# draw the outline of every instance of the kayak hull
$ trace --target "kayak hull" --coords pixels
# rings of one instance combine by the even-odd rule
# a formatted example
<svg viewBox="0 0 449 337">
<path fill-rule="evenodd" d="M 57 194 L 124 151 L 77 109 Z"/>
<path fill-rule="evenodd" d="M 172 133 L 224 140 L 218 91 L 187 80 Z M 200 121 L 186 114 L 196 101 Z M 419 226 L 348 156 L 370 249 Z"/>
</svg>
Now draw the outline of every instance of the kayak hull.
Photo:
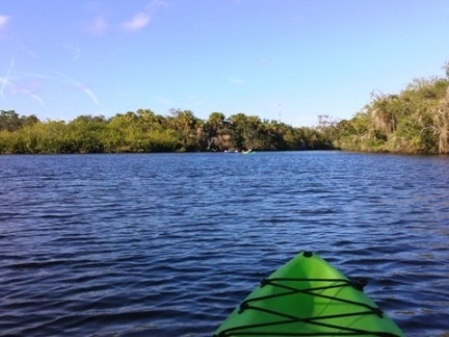
<svg viewBox="0 0 449 337">
<path fill-rule="evenodd" d="M 231 314 L 216 331 L 214 335 L 218 337 L 269 336 L 399 336 L 405 336 L 396 324 L 380 310 L 376 304 L 362 292 L 364 282 L 353 282 L 317 254 L 306 252 L 299 254 L 277 270 L 261 283 Z"/>
</svg>

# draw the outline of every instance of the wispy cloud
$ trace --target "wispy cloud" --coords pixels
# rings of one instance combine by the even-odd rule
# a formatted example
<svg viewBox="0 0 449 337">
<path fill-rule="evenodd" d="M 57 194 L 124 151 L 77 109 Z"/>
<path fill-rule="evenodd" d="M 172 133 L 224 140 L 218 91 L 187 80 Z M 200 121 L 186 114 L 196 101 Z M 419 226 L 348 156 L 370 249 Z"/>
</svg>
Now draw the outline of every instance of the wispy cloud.
<svg viewBox="0 0 449 337">
<path fill-rule="evenodd" d="M 27 88 L 26 86 L 20 87 L 22 86 L 13 86 L 11 90 L 11 93 L 14 94 L 18 94 L 27 96 L 32 99 L 39 103 L 40 105 L 44 107 L 46 106 L 44 101 L 41 96 L 40 96 L 36 93 L 34 88 Z"/>
<path fill-rule="evenodd" d="M 44 101 L 41 97 L 36 94 L 32 94 L 32 93 L 28 96 L 31 98 L 35 100 L 41 105 L 44 107 L 46 106 Z"/>
<path fill-rule="evenodd" d="M 4 98 L 4 92 L 6 87 L 12 85 L 12 82 L 11 82 L 9 77 L 5 76 L 4 77 L 0 77 L 0 97 L 3 98 Z"/>
<path fill-rule="evenodd" d="M 5 76 L 1 78 L 0 95 L 3 99 L 4 97 L 4 91 L 7 85 L 11 85 L 11 73 L 15 65 L 15 60 L 17 52 L 17 50 L 12 56 L 10 60 L 10 62 L 5 74 Z"/>
<path fill-rule="evenodd" d="M 100 105 L 100 103 L 96 95 L 93 91 L 93 90 L 88 87 L 81 85 L 80 88 L 96 105 Z"/>
<path fill-rule="evenodd" d="M 104 16 L 99 16 L 95 18 L 88 27 L 88 31 L 93 34 L 96 35 L 102 35 L 106 33 L 108 29 L 108 24 Z"/>
<path fill-rule="evenodd" d="M 78 90 L 88 96 L 94 104 L 99 105 L 100 105 L 100 102 L 97 96 L 91 88 L 84 84 L 76 80 L 65 75 L 61 74 L 61 76 L 67 80 L 69 82 Z"/>
<path fill-rule="evenodd" d="M 45 103 L 43 98 L 37 94 L 42 85 L 41 79 L 33 78 L 23 78 L 25 79 L 18 80 L 13 83 L 10 83 L 11 89 L 11 95 L 23 95 L 28 97 L 38 102 L 41 106 L 45 107 Z"/>
<path fill-rule="evenodd" d="M 144 12 L 139 12 L 141 13 L 137 13 L 134 17 L 127 21 L 123 22 L 122 27 L 125 31 L 134 32 L 141 30 L 143 28 L 148 25 L 151 20 L 151 19 L 150 15 Z"/>
<path fill-rule="evenodd" d="M 9 89 L 8 93 L 14 95 L 24 95 L 38 102 L 40 105 L 45 106 L 45 102 L 37 93 L 42 83 L 42 79 L 47 79 L 48 77 L 42 75 L 29 73 L 19 72 L 15 70 L 16 60 L 18 53 L 24 53 L 29 56 L 36 57 L 35 53 L 28 50 L 25 46 L 19 45 L 11 56 L 10 61 L 5 73 L 5 76 L 0 77 L 0 97 L 4 99 L 6 88 Z"/>
<path fill-rule="evenodd" d="M 162 8 L 169 8 L 167 7 L 171 6 L 171 2 L 167 0 L 151 0 L 147 6 L 147 9 L 151 12 L 149 13 L 153 13 L 158 10 Z"/>
</svg>

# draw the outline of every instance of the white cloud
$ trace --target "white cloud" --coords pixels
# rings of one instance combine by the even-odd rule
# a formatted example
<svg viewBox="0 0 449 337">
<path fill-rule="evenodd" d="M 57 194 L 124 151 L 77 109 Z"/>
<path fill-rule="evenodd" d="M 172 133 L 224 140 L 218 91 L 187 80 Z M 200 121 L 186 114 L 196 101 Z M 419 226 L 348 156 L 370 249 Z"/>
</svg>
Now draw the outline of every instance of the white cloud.
<svg viewBox="0 0 449 337">
<path fill-rule="evenodd" d="M 10 19 L 8 16 L 2 15 L 0 13 L 0 33 L 5 30 L 5 29 L 9 23 Z"/>
<path fill-rule="evenodd" d="M 140 30 L 146 26 L 150 22 L 151 18 L 148 14 L 142 12 L 137 14 L 136 14 L 133 18 L 127 21 L 126 21 L 122 24 L 122 28 L 127 31 L 131 32 Z"/>
<path fill-rule="evenodd" d="M 168 0 L 151 0 L 143 9 L 128 20 L 122 22 L 121 27 L 124 31 L 131 32 L 135 32 L 139 31 L 148 25 L 159 10 L 170 7 L 172 3 Z"/>
</svg>

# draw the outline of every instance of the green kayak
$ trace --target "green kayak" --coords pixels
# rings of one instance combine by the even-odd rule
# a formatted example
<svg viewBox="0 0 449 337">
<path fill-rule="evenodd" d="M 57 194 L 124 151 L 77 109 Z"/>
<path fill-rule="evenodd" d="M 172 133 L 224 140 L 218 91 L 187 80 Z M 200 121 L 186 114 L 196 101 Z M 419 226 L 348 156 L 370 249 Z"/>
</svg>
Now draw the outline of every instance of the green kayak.
<svg viewBox="0 0 449 337">
<path fill-rule="evenodd" d="M 395 323 L 380 310 L 377 305 L 364 294 L 362 290 L 366 283 L 362 281 L 356 282 L 352 281 L 316 254 L 308 252 L 299 254 L 276 271 L 261 283 L 231 314 L 216 331 L 214 337 L 220 337 L 261 336 L 266 337 L 273 336 L 374 336 L 391 337 L 405 336 Z"/>
</svg>

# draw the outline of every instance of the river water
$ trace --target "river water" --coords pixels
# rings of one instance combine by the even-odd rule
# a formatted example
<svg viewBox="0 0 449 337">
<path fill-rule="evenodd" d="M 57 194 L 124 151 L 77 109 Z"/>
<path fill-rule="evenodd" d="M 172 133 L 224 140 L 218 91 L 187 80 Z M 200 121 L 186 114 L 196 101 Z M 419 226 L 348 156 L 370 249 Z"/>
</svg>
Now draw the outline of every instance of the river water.
<svg viewBox="0 0 449 337">
<path fill-rule="evenodd" d="M 216 153 L 196 154 L 82 155 L 34 156 L 0 156 L 0 335 L 13 336 L 210 336 L 236 305 L 266 276 L 303 249 L 317 252 L 350 277 L 369 277 L 366 293 L 410 336 L 449 336 L 449 157 L 426 156 L 373 155 L 336 152 L 261 153 L 251 155 Z"/>
</svg>

